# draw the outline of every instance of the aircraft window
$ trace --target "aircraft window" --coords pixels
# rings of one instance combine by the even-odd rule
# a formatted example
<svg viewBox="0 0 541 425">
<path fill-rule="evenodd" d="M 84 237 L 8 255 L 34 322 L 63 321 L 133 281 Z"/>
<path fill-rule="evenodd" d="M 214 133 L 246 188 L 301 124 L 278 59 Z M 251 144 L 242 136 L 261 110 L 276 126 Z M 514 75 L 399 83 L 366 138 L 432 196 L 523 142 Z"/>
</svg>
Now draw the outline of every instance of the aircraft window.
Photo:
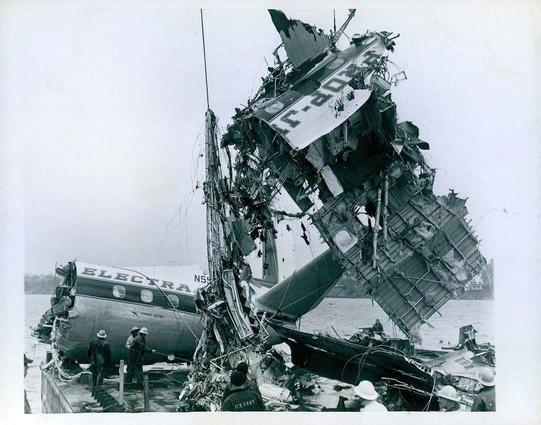
<svg viewBox="0 0 541 425">
<path fill-rule="evenodd" d="M 168 294 L 167 297 L 171 303 L 175 308 L 178 308 L 179 304 L 179 300 L 178 296 L 173 294 Z"/>
<path fill-rule="evenodd" d="M 118 285 L 114 285 L 113 288 L 113 296 L 117 298 L 125 298 L 126 292 L 126 290 L 124 286 Z"/>
<path fill-rule="evenodd" d="M 153 300 L 153 295 L 152 291 L 146 289 L 142 289 L 140 295 L 142 301 L 146 303 L 151 303 Z"/>
</svg>

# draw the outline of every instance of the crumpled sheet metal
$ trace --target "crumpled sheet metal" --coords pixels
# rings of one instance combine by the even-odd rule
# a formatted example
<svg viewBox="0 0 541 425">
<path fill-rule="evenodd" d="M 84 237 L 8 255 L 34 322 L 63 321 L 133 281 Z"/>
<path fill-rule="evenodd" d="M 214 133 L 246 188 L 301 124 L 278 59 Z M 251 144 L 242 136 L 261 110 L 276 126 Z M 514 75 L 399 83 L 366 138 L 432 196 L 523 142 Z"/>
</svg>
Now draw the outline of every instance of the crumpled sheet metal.
<svg viewBox="0 0 541 425">
<path fill-rule="evenodd" d="M 303 74 L 297 70 L 292 70 L 275 90 L 261 90 L 246 109 L 237 111 L 226 141 L 240 152 L 255 153 L 262 168 L 273 175 L 302 211 L 307 214 L 344 269 L 354 275 L 405 334 L 414 335 L 419 325 L 424 323 L 448 300 L 460 294 L 466 285 L 487 263 L 479 251 L 477 238 L 465 220 L 466 210 L 464 201 L 452 194 L 446 197 L 436 197 L 432 190 L 435 173 L 426 163 L 421 151 L 430 147 L 420 138 L 419 128 L 409 121 L 399 123 L 389 89 L 398 81 L 389 70 L 387 56 L 394 48 L 394 42 L 386 32 L 368 32 L 354 39 L 347 50 L 330 54 Z M 355 100 L 361 92 L 371 95 L 356 105 Z"/>
<path fill-rule="evenodd" d="M 345 198 L 335 198 L 313 216 L 314 223 L 324 238 L 338 253 L 346 270 L 351 270 L 361 283 L 368 286 L 370 294 L 374 299 L 405 334 L 410 334 L 418 325 L 426 322 L 446 302 L 462 293 L 467 282 L 479 273 L 486 263 L 478 249 L 478 241 L 463 217 L 467 212 L 463 203 L 455 200 L 455 194 L 440 198 L 423 194 L 421 190 L 411 191 L 411 185 L 404 186 L 404 190 L 396 184 L 390 191 L 390 209 L 388 217 L 389 240 L 384 244 L 382 235 L 378 236 L 377 265 L 375 269 L 370 259 L 373 254 L 370 248 L 371 235 L 354 227 L 354 220 L 347 212 L 349 208 Z M 361 240 L 344 252 L 333 237 L 339 232 L 340 227 Z"/>
<path fill-rule="evenodd" d="M 480 374 L 482 369 L 488 368 L 495 372 L 495 367 L 485 364 L 481 364 L 475 361 L 474 353 L 466 349 L 461 349 L 444 354 L 432 360 L 426 360 L 426 363 L 431 367 L 433 371 L 440 375 L 442 381 L 451 379 L 455 387 L 463 391 L 475 394 L 483 387 L 480 381 Z"/>
<path fill-rule="evenodd" d="M 286 140 L 294 150 L 301 150 L 317 139 L 330 132 L 346 120 L 370 98 L 371 89 L 354 90 L 349 84 L 353 78 L 361 69 L 371 67 L 387 53 L 384 42 L 376 35 L 359 46 L 354 45 L 342 52 L 336 54 L 334 58 L 323 65 L 309 77 L 306 76 L 289 90 L 256 112 L 255 116 L 265 122 Z"/>
</svg>

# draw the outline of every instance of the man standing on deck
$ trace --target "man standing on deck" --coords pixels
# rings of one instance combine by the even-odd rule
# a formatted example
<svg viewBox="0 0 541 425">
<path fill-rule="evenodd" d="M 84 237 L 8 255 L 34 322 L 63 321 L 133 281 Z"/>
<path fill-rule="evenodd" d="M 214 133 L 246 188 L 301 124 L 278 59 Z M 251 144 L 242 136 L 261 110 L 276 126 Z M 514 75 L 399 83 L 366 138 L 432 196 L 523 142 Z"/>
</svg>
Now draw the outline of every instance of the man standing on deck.
<svg viewBox="0 0 541 425">
<path fill-rule="evenodd" d="M 129 350 L 133 342 L 133 341 L 138 334 L 139 333 L 139 329 L 137 326 L 133 326 L 127 339 L 125 345 L 125 347 Z"/>
<path fill-rule="evenodd" d="M 473 412 L 496 411 L 495 394 L 495 379 L 494 374 L 492 370 L 487 368 L 483 368 L 479 374 L 479 381 L 483 386 L 479 391 L 473 403 L 471 410 Z"/>
<path fill-rule="evenodd" d="M 107 336 L 105 330 L 100 330 L 97 334 L 97 340 L 92 340 L 88 349 L 87 354 L 90 359 L 93 385 L 93 388 L 103 384 L 103 374 L 104 364 L 111 364 L 111 350 L 107 341 L 106 340 Z"/>
<path fill-rule="evenodd" d="M 148 333 L 147 327 L 144 327 L 139 330 L 138 335 L 134 339 L 130 346 L 130 349 L 128 357 L 128 371 L 125 380 L 126 383 L 131 383 L 134 376 L 138 384 L 142 385 L 143 379 L 143 357 L 145 352 L 154 352 L 155 350 L 146 349 L 146 336 Z"/>
<path fill-rule="evenodd" d="M 128 351 L 128 358 L 129 360 L 129 352 L 132 344 L 135 338 L 138 334 L 139 333 L 139 329 L 137 326 L 133 326 L 128 337 L 126 341 L 125 346 Z M 126 381 L 132 383 L 131 382 L 131 378 L 129 381 L 127 380 L 127 376 L 133 376 L 132 364 L 128 360 L 127 364 L 126 377 Z"/>
</svg>

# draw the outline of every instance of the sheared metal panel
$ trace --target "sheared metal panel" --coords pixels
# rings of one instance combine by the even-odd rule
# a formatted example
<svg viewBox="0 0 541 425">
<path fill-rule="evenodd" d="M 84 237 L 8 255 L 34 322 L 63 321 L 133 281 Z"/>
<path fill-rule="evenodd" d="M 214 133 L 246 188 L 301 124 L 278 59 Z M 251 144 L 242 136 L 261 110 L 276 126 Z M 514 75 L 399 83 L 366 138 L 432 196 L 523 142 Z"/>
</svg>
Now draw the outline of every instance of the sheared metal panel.
<svg viewBox="0 0 541 425">
<path fill-rule="evenodd" d="M 464 218 L 467 212 L 463 201 L 453 193 L 445 197 L 437 197 L 431 194 L 424 194 L 421 189 L 414 190 L 408 185 L 395 183 L 389 190 L 388 241 L 384 242 L 381 232 L 377 239 L 377 267 L 373 266 L 371 248 L 373 233 L 359 229 L 346 213 L 349 209 L 347 196 L 336 197 L 331 200 L 313 216 L 313 222 L 326 240 L 332 245 L 331 235 L 340 228 L 344 228 L 357 235 L 361 242 L 346 252 L 340 252 L 338 245 L 334 247 L 346 269 L 354 271 L 362 285 L 368 285 L 368 292 L 404 333 L 408 334 L 418 325 L 426 322 L 447 301 L 463 292 L 466 284 L 481 271 L 486 262 L 477 249 L 478 242 Z"/>
<path fill-rule="evenodd" d="M 413 248 L 410 256 L 393 267 L 385 268 L 386 263 L 380 262 L 376 273 L 370 264 L 364 264 L 359 270 L 361 275 L 367 278 L 371 294 L 382 308 L 404 332 L 409 333 L 416 325 L 424 323 L 447 301 L 463 292 L 467 283 L 480 272 L 486 262 L 477 249 L 478 242 L 463 217 L 467 212 L 462 202 L 456 202 L 452 193 L 449 197 L 407 200 L 393 217 L 401 220 L 394 220 L 394 230 L 399 230 L 409 246 Z M 417 223 L 428 223 L 434 227 L 433 231 L 424 229 L 426 233 L 416 232 L 414 228 L 404 232 L 406 225 L 411 225 L 412 220 L 418 219 Z"/>
</svg>

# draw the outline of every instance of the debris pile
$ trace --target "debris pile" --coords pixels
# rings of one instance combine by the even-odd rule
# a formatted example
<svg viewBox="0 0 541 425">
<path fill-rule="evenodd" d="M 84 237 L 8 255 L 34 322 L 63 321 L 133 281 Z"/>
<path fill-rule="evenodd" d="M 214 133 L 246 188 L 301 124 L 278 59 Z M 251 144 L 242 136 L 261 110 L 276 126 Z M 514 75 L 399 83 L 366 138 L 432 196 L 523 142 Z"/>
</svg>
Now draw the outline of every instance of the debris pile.
<svg viewBox="0 0 541 425">
<path fill-rule="evenodd" d="M 389 74 L 387 53 L 395 47 L 391 34 L 374 32 L 355 38 L 348 50 L 333 53 L 330 48 L 326 57 L 306 74 L 295 74 L 295 67 L 272 93 L 263 92 L 242 111 L 238 111 L 222 143 L 234 146 L 241 156 L 249 151 L 260 173 L 270 175 L 286 190 L 296 204 L 311 221 L 344 268 L 355 276 L 361 284 L 367 285 L 372 296 L 404 333 L 409 334 L 419 325 L 425 323 L 445 302 L 463 292 L 466 283 L 479 273 L 486 262 L 477 248 L 478 240 L 464 218 L 467 213 L 464 200 L 452 193 L 445 197 L 433 195 L 432 189 L 435 173 L 424 160 L 421 150 L 428 149 L 428 143 L 419 139 L 419 129 L 411 122 L 398 122 L 396 107 L 391 98 L 390 88 L 397 83 L 397 76 Z"/>
<path fill-rule="evenodd" d="M 207 113 L 206 158 L 207 179 L 204 187 L 207 212 L 207 250 L 210 279 L 210 284 L 198 291 L 195 302 L 203 322 L 203 332 L 195 352 L 192 373 L 180 396 L 179 410 L 218 410 L 221 404 L 221 397 L 228 381 L 227 371 L 240 361 L 262 352 L 266 334 L 261 325 L 263 320 L 252 306 L 253 289 L 248 282 L 252 280 L 250 268 L 244 258 L 256 249 L 255 238 L 264 241 L 275 236 L 270 211 L 271 194 L 275 186 L 264 182 L 264 177 L 253 164 L 249 154 L 237 156 L 234 165 L 228 154 L 228 177 L 222 177 L 219 149 L 217 145 L 216 118 L 210 109 Z M 258 187 L 245 185 L 246 181 L 259 182 Z"/>
<path fill-rule="evenodd" d="M 331 284 L 346 271 L 355 277 L 400 329 L 414 340 L 418 329 L 447 301 L 463 292 L 468 282 L 478 274 L 486 263 L 478 249 L 478 240 L 466 219 L 465 201 L 452 192 L 446 196 L 434 195 L 432 188 L 436 172 L 426 162 L 421 151 L 429 149 L 429 144 L 421 139 L 419 128 L 409 121 L 399 121 L 396 106 L 391 97 L 391 88 L 406 77 L 402 70 L 393 71 L 388 56 L 394 49 L 397 36 L 385 31 L 353 35 L 349 47 L 341 52 L 335 43 L 343 29 L 330 35 L 297 20 L 290 20 L 280 11 L 271 10 L 270 14 L 288 58 L 282 59 L 278 47 L 274 52 L 275 62 L 254 98 L 242 109 L 238 109 L 218 148 L 215 118 L 211 111 L 207 111 L 207 181 L 205 185 L 209 268 L 212 282 L 198 294 L 197 304 L 206 326 L 194 358 L 194 371 L 181 399 L 190 405 L 187 409 L 217 409 L 225 372 L 236 362 L 254 356 L 252 365 L 261 364 L 269 334 L 267 330 L 269 311 L 275 321 L 296 317 L 281 305 L 270 306 L 261 298 L 255 303 L 250 285 L 251 273 L 246 257 L 257 249 L 256 242 L 264 244 L 276 237 L 275 223 L 286 217 L 303 218 L 311 222 L 330 249 L 318 261 L 329 266 Z M 301 212 L 292 214 L 274 209 L 273 200 L 283 187 Z M 427 392 L 434 384 L 423 376 Z M 354 376 L 340 379 L 355 384 Z M 226 162 L 222 172 L 220 151 Z M 344 351 L 355 350 L 344 342 Z M 304 363 L 293 355 L 293 364 Z M 419 375 L 428 375 L 420 366 Z"/>
</svg>

